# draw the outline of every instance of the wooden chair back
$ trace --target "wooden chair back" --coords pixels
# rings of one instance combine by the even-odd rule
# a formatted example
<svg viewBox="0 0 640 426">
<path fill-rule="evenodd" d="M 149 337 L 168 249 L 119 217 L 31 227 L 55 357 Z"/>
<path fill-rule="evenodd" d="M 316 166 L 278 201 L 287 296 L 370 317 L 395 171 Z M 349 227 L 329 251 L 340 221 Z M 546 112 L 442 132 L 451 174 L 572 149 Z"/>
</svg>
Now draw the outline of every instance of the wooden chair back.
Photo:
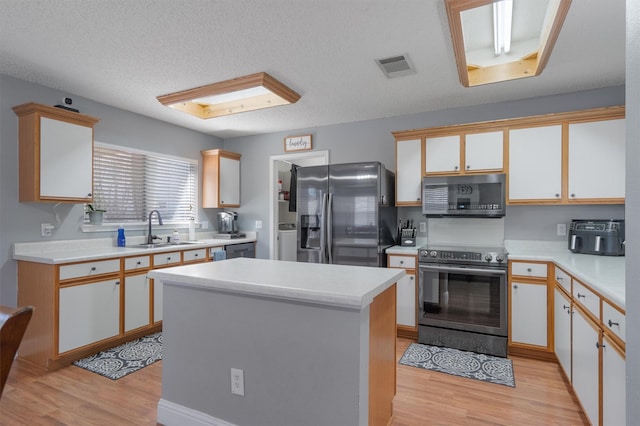
<svg viewBox="0 0 640 426">
<path fill-rule="evenodd" d="M 17 351 L 23 338 L 24 334 L 32 315 L 34 307 L 29 306 L 17 308 L 12 308 L 0 305 L 0 398 Z"/>
</svg>

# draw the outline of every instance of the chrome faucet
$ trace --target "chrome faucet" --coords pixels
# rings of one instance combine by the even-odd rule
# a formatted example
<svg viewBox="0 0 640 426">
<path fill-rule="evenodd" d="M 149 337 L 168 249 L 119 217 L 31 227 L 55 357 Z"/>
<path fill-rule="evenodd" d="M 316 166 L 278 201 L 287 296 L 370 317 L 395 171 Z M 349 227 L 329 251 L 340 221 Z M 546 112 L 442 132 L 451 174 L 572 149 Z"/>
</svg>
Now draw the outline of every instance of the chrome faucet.
<svg viewBox="0 0 640 426">
<path fill-rule="evenodd" d="M 158 221 L 158 223 L 161 227 L 163 224 L 162 218 L 160 212 L 157 210 L 152 210 L 149 214 L 149 219 L 148 217 L 149 225 L 147 241 L 147 244 L 153 244 L 154 239 L 159 239 L 157 236 L 152 234 L 152 216 L 154 212 L 157 213 Z"/>
</svg>

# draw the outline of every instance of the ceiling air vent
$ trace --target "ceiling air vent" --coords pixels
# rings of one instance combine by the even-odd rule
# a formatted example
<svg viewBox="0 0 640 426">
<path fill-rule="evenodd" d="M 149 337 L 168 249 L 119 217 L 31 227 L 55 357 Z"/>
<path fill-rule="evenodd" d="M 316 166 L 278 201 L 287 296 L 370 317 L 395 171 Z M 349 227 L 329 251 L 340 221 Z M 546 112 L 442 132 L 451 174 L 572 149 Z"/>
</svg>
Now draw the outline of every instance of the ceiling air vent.
<svg viewBox="0 0 640 426">
<path fill-rule="evenodd" d="M 383 59 L 376 60 L 376 62 L 387 77 L 388 78 L 393 78 L 413 74 L 416 72 L 407 54 L 403 54 L 405 55 L 400 55 Z"/>
</svg>

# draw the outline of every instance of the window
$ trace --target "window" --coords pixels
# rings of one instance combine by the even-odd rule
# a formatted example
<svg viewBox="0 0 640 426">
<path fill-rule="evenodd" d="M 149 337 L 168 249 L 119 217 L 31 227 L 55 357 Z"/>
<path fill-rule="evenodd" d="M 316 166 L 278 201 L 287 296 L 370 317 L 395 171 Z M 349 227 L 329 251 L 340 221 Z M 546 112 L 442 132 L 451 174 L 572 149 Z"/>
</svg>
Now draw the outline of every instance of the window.
<svg viewBox="0 0 640 426">
<path fill-rule="evenodd" d="M 94 185 L 93 190 L 94 208 L 105 209 L 104 223 L 147 222 L 149 212 L 155 209 L 159 210 L 165 222 L 185 222 L 192 218 L 197 219 L 197 191 L 198 161 L 135 150 L 124 147 L 94 143 L 93 177 Z"/>
</svg>

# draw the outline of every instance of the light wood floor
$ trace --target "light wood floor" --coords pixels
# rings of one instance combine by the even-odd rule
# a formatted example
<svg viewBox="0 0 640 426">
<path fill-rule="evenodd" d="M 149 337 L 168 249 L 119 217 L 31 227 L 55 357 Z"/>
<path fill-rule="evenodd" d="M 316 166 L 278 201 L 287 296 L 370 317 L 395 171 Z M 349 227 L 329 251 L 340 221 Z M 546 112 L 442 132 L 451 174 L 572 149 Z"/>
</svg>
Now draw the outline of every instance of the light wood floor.
<svg viewBox="0 0 640 426">
<path fill-rule="evenodd" d="M 586 425 L 577 403 L 570 394 L 556 364 L 547 362 L 513 357 L 516 388 L 480 382 L 398 364 L 397 377 L 397 394 L 394 400 L 394 419 L 391 426 L 454 425 Z M 136 373 L 114 381 L 71 365 L 52 373 L 45 373 L 17 359 L 14 365 L 0 401 L 0 425 L 156 425 L 156 408 L 161 392 L 161 376 L 162 362 L 158 362 Z M 411 341 L 398 338 L 397 351 L 398 360 Z"/>
</svg>

